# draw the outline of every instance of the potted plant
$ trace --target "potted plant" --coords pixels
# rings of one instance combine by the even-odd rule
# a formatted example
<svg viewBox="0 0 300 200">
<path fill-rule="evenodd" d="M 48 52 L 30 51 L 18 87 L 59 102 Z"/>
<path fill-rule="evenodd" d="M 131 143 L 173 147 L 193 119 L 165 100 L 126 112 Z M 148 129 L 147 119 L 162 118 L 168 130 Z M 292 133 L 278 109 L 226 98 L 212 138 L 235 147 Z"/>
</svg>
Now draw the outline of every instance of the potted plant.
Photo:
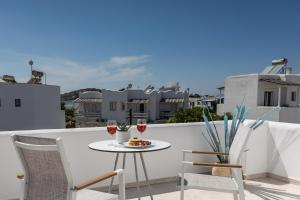
<svg viewBox="0 0 300 200">
<path fill-rule="evenodd" d="M 203 118 L 206 126 L 206 133 L 202 132 L 202 134 L 209 145 L 214 152 L 223 152 L 228 153 L 234 138 L 238 130 L 240 124 L 243 123 L 247 116 L 249 111 L 243 103 L 239 104 L 241 105 L 236 106 L 235 111 L 234 109 L 232 121 L 230 126 L 229 128 L 228 117 L 226 113 L 224 115 L 224 141 L 220 141 L 220 136 L 215 124 L 213 121 L 211 114 L 207 108 L 208 118 L 204 112 L 203 114 Z M 219 167 L 216 167 L 212 168 L 212 175 L 221 176 L 230 176 L 230 170 L 229 168 Z M 219 156 L 217 156 L 219 164 L 220 163 L 228 163 L 228 156 L 217 155 Z M 211 122 L 210 123 L 208 119 L 209 117 Z"/>
<path fill-rule="evenodd" d="M 116 139 L 119 144 L 121 144 L 125 142 L 128 142 L 131 136 L 130 131 L 131 130 L 129 130 L 131 126 L 125 123 L 122 123 L 117 125 L 117 130 Z"/>
<path fill-rule="evenodd" d="M 206 128 L 206 133 L 202 132 L 202 134 L 209 145 L 214 152 L 224 152 L 228 154 L 233 141 L 236 134 L 241 123 L 243 123 L 248 115 L 249 110 L 244 104 L 243 100 L 242 103 L 236 106 L 234 110 L 230 127 L 229 128 L 228 117 L 226 113 L 224 115 L 224 140 L 220 141 L 220 136 L 215 124 L 213 121 L 211 114 L 207 108 L 208 118 L 204 112 L 203 114 L 203 118 L 205 122 Z M 255 129 L 264 123 L 264 121 L 274 113 L 281 109 L 277 107 L 274 107 L 269 111 L 264 114 L 249 125 L 250 128 Z M 213 167 L 212 170 L 212 175 L 221 176 L 230 176 L 230 169 L 222 167 Z M 228 156 L 217 155 L 218 163 L 228 163 Z M 209 122 L 208 117 L 210 118 L 211 122 Z"/>
</svg>

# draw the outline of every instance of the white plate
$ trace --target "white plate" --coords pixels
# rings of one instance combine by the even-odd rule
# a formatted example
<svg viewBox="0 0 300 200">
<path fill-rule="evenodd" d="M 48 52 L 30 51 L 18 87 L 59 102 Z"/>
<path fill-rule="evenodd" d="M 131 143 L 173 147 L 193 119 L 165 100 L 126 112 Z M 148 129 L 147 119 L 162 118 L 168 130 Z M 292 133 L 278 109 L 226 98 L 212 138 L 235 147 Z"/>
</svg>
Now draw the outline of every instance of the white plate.
<svg viewBox="0 0 300 200">
<path fill-rule="evenodd" d="M 149 148 L 153 146 L 153 144 L 150 140 L 151 144 L 150 145 L 142 146 L 133 146 L 129 145 L 129 142 L 127 142 L 123 143 L 124 146 L 128 148 L 132 148 L 139 149 Z"/>
</svg>

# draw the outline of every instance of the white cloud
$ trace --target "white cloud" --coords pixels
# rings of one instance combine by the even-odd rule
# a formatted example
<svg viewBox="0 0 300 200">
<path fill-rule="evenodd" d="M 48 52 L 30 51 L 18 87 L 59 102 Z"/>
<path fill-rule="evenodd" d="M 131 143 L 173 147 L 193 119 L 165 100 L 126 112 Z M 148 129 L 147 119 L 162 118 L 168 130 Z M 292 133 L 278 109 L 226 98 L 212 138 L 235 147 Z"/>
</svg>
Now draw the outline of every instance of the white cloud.
<svg viewBox="0 0 300 200">
<path fill-rule="evenodd" d="M 0 66 L 5 66 L 10 67 L 12 63 L 14 65 L 16 65 L 16 59 L 20 64 L 25 65 L 24 60 L 28 60 L 32 58 L 38 67 L 35 68 L 46 73 L 47 77 L 47 83 L 55 85 L 60 85 L 63 91 L 65 91 L 87 87 L 94 87 L 101 88 L 107 85 L 119 87 L 123 86 L 124 82 L 138 80 L 142 80 L 152 75 L 147 70 L 146 65 L 149 61 L 150 55 L 121 56 L 116 56 L 112 57 L 106 61 L 100 61 L 89 65 L 69 59 L 40 56 L 28 56 L 30 55 L 16 53 L 10 56 L 12 60 L 11 64 L 9 62 L 7 58 L 5 64 L 1 60 L 2 54 L 0 50 Z M 28 80 L 28 72 L 18 73 L 18 79 L 23 81 Z M 17 66 L 12 66 L 9 73 L 14 74 L 18 71 Z"/>
<path fill-rule="evenodd" d="M 126 65 L 142 63 L 147 62 L 149 57 L 151 56 L 149 55 L 142 55 L 138 56 L 115 56 L 110 59 L 110 65 L 113 66 L 122 66 Z"/>
</svg>

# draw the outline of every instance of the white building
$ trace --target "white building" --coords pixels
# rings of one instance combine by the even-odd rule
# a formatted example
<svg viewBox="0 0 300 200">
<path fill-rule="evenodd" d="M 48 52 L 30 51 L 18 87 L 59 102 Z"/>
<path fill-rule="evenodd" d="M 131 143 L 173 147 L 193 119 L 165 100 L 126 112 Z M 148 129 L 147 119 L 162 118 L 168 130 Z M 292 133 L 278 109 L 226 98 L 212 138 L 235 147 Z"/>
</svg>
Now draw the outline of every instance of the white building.
<svg viewBox="0 0 300 200">
<path fill-rule="evenodd" d="M 15 83 L 8 83 L 0 79 L 0 131 L 9 130 L 22 130 L 45 129 L 50 129 L 65 128 L 65 113 L 61 110 L 60 99 L 60 87 L 58 86 L 47 85 L 37 84 Z"/>
<path fill-rule="evenodd" d="M 178 84 L 168 87 L 162 87 L 156 91 L 153 86 L 149 86 L 144 90 L 138 89 L 134 89 L 130 86 L 121 91 L 102 90 L 103 94 L 102 105 L 102 118 L 106 120 L 113 119 L 117 120 L 119 122 L 126 122 L 132 112 L 132 118 L 135 120 L 139 118 L 143 118 L 151 121 L 155 121 L 168 118 L 174 116 L 175 112 L 180 109 L 184 109 L 189 108 L 188 91 L 180 91 L 180 88 Z"/>
<path fill-rule="evenodd" d="M 189 107 L 192 108 L 196 107 L 200 107 L 204 106 L 202 104 L 202 97 L 200 95 L 196 94 L 190 94 L 189 97 Z"/>
<path fill-rule="evenodd" d="M 100 92 L 96 91 L 86 91 L 88 92 L 79 93 L 79 97 L 74 101 L 74 111 L 76 123 L 76 127 L 87 127 L 100 126 L 101 124 L 101 113 L 102 95 Z"/>
<path fill-rule="evenodd" d="M 291 74 L 291 73 L 286 66 L 287 62 L 282 64 L 274 64 L 273 60 L 273 66 L 266 68 L 262 74 L 254 74 L 235 76 L 227 77 L 225 81 L 225 85 L 224 104 L 218 104 L 217 114 L 221 115 L 225 112 L 232 112 L 236 105 L 240 104 L 244 97 L 245 99 L 245 103 L 251 110 L 249 117 L 254 119 L 276 106 L 281 107 L 281 110 L 271 116 L 273 121 L 296 123 L 300 123 L 299 93 L 300 87 L 300 75 Z M 272 74 L 277 72 L 277 74 Z"/>
</svg>

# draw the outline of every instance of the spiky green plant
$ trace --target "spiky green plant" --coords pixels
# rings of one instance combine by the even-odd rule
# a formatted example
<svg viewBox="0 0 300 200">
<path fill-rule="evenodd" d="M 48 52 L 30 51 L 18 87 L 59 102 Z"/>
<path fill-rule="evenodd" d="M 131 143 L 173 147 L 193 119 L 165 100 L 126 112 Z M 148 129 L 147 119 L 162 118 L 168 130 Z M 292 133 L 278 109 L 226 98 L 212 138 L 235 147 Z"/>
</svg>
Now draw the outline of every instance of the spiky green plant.
<svg viewBox="0 0 300 200">
<path fill-rule="evenodd" d="M 127 132 L 130 128 L 131 126 L 125 123 L 119 123 L 121 124 L 117 124 L 117 130 L 121 132 Z"/>
<path fill-rule="evenodd" d="M 243 102 L 240 105 L 236 106 L 236 107 L 233 113 L 233 117 L 231 125 L 229 131 L 228 117 L 225 112 L 224 117 L 224 135 L 225 133 L 224 143 L 221 142 L 218 130 L 217 129 L 215 124 L 212 119 L 211 114 L 207 108 L 209 119 L 210 117 L 211 123 L 210 123 L 208 119 L 208 118 L 204 112 L 203 114 L 203 118 L 205 122 L 206 126 L 206 135 L 203 131 L 202 133 L 205 139 L 208 143 L 214 152 L 224 152 L 228 153 L 232 143 L 240 124 L 243 123 L 247 116 L 249 111 L 246 107 Z M 218 155 L 217 157 L 218 157 L 220 163 L 227 163 L 228 161 L 228 157 L 226 156 L 222 156 Z"/>
<path fill-rule="evenodd" d="M 244 105 L 244 100 L 243 100 L 240 105 L 237 105 L 233 113 L 233 117 L 229 130 L 229 124 L 228 117 L 225 112 L 224 117 L 224 143 L 221 142 L 220 138 L 219 133 L 209 111 L 209 109 L 207 109 L 208 113 L 208 117 L 207 117 L 205 113 L 203 113 L 203 118 L 205 122 L 206 126 L 206 135 L 203 131 L 202 134 L 207 142 L 214 152 L 224 152 L 229 153 L 230 148 L 240 125 L 240 124 L 244 122 L 249 113 L 249 109 Z M 265 120 L 274 112 L 278 111 L 281 108 L 272 108 L 270 111 L 264 114 L 252 123 L 249 127 L 253 129 L 255 129 L 265 122 Z M 228 156 L 223 156 L 217 155 L 218 159 L 220 163 L 227 163 L 228 161 Z M 208 119 L 209 116 L 211 123 L 210 123 Z"/>
</svg>

